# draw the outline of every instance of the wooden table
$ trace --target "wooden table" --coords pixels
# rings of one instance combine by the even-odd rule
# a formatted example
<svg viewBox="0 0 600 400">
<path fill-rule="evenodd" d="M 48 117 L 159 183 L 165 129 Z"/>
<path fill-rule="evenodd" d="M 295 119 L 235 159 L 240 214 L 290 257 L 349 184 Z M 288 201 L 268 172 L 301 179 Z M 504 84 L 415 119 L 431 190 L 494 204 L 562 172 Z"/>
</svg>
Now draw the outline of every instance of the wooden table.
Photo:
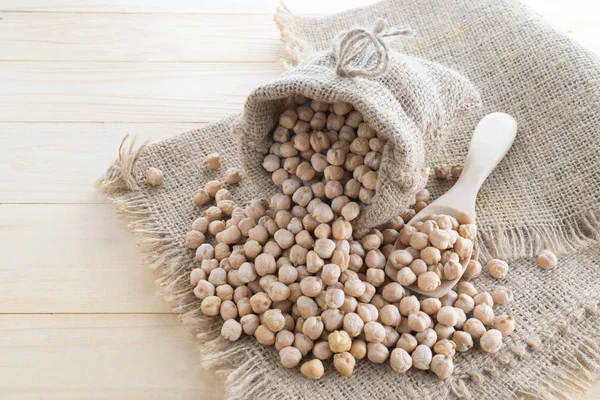
<svg viewBox="0 0 600 400">
<path fill-rule="evenodd" d="M 173 312 L 156 297 L 152 273 L 145 268 L 124 223 L 117 220 L 112 206 L 94 190 L 93 183 L 115 157 L 117 147 L 126 132 L 157 141 L 239 111 L 248 91 L 278 75 L 279 34 L 271 18 L 276 0 L 168 0 L 0 0 L 0 255 L 0 399 L 221 399 L 223 386 L 213 372 L 198 369 L 198 356 Z M 556 24 L 587 45 L 600 50 L 600 25 L 594 12 L 586 12 L 584 0 L 558 1 L 538 0 L 529 1 Z M 288 0 L 289 9 L 296 12 L 328 13 L 369 1 L 363 0 L 337 2 Z M 596 385 L 588 397 L 600 399 L 600 385 Z"/>
</svg>

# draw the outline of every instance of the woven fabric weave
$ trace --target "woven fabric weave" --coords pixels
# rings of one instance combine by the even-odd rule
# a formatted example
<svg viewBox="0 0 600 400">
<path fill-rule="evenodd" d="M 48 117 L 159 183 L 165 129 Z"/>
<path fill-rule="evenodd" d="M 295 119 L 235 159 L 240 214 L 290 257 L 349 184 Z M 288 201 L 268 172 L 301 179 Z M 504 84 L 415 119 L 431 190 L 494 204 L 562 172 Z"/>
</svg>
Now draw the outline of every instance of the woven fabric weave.
<svg viewBox="0 0 600 400">
<path fill-rule="evenodd" d="M 276 350 L 260 346 L 250 337 L 231 344 L 219 336 L 221 321 L 200 316 L 200 301 L 193 295 L 187 275 L 194 266 L 193 255 L 185 246 L 184 235 L 199 212 L 189 199 L 198 186 L 221 172 L 208 173 L 200 165 L 205 155 L 217 150 L 224 158 L 224 167 L 239 166 L 235 140 L 229 132 L 236 115 L 213 125 L 144 148 L 140 153 L 124 145 L 119 159 L 113 164 L 99 185 L 131 220 L 131 227 L 149 253 L 148 262 L 159 270 L 164 297 L 196 328 L 203 366 L 215 368 L 224 376 L 228 398 L 332 399 L 399 398 L 417 399 L 428 398 L 571 398 L 583 394 L 600 373 L 600 246 L 600 165 L 598 128 L 600 124 L 600 59 L 548 26 L 540 17 L 514 0 L 386 0 L 371 6 L 323 18 L 298 18 L 283 9 L 276 14 L 285 44 L 285 63 L 292 65 L 326 48 L 340 31 L 359 26 L 371 26 L 377 17 L 386 17 L 393 26 L 413 28 L 416 37 L 402 40 L 402 51 L 460 71 L 481 89 L 484 112 L 503 111 L 515 116 L 520 128 L 513 148 L 484 185 L 478 203 L 481 260 L 497 255 L 510 260 L 511 270 L 502 284 L 514 290 L 515 298 L 509 310 L 517 320 L 517 330 L 506 341 L 500 353 L 489 354 L 476 350 L 455 356 L 455 373 L 443 382 L 431 375 L 414 370 L 399 376 L 386 364 L 378 365 L 365 361 L 359 362 L 352 377 L 341 377 L 326 363 L 327 374 L 319 381 L 306 380 L 298 371 L 280 368 Z M 471 117 L 454 128 L 434 164 L 461 162 L 466 153 L 470 134 L 481 114 Z M 559 267 L 547 272 L 537 267 L 533 257 L 541 247 L 559 252 Z M 143 174 L 150 165 L 165 171 L 165 184 L 160 188 L 148 187 Z M 245 180 L 232 188 L 235 201 L 243 202 L 259 193 Z M 498 282 L 485 273 L 474 282 L 480 290 L 491 290 Z M 451 183 L 430 180 L 429 187 L 436 196 L 448 189 Z"/>
</svg>

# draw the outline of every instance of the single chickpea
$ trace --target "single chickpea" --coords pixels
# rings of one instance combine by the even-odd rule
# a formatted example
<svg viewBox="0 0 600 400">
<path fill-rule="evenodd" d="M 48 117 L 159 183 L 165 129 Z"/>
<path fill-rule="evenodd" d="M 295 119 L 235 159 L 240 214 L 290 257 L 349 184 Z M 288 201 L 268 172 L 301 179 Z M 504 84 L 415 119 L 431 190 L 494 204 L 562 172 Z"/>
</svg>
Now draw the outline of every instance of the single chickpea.
<svg viewBox="0 0 600 400">
<path fill-rule="evenodd" d="M 204 217 L 198 217 L 192 224 L 192 230 L 198 231 L 204 234 L 208 233 L 207 232 L 209 221 Z"/>
<path fill-rule="evenodd" d="M 313 316 L 306 319 L 302 327 L 302 332 L 311 339 L 314 340 L 318 339 L 323 331 L 324 327 L 321 317 L 317 316 L 318 317 Z"/>
<path fill-rule="evenodd" d="M 501 315 L 496 317 L 495 317 L 492 324 L 494 328 L 501 332 L 502 336 L 507 336 L 511 334 L 515 329 L 516 325 L 515 321 L 513 317 L 508 315 Z"/>
<path fill-rule="evenodd" d="M 321 238 L 316 240 L 314 246 L 314 250 L 321 258 L 326 259 L 331 258 L 332 254 L 335 249 L 335 242 L 329 239 L 325 238 Z"/>
<path fill-rule="evenodd" d="M 556 268 L 558 261 L 557 257 L 552 251 L 548 250 L 542 250 L 539 254 L 537 258 L 537 263 L 542 269 L 547 270 Z M 489 264 L 488 267 L 489 269 Z"/>
<path fill-rule="evenodd" d="M 413 331 L 418 332 L 422 332 L 429 327 L 431 323 L 431 319 L 428 315 L 421 311 L 418 311 L 413 313 L 408 316 L 408 325 Z"/>
<path fill-rule="evenodd" d="M 205 189 L 198 189 L 195 194 L 194 193 L 193 200 L 194 204 L 198 206 L 202 206 L 208 203 L 210 199 L 210 197 L 208 193 Z"/>
<path fill-rule="evenodd" d="M 306 319 L 312 316 L 316 316 L 318 313 L 318 305 L 314 300 L 309 297 L 305 296 L 301 296 L 297 298 L 296 304 L 298 311 L 303 318 Z"/>
<path fill-rule="evenodd" d="M 195 261 L 200 262 L 204 260 L 211 259 L 214 257 L 214 250 L 213 246 L 207 243 L 202 243 L 196 250 L 195 257 Z"/>
<path fill-rule="evenodd" d="M 414 259 L 409 265 L 409 267 L 414 274 L 418 277 L 420 275 L 425 272 L 427 272 L 427 265 L 423 260 L 419 259 Z"/>
<path fill-rule="evenodd" d="M 268 310 L 271 305 L 272 301 L 271 300 L 266 293 L 262 292 L 258 292 L 250 298 L 250 302 L 253 312 L 257 314 L 261 314 Z"/>
<path fill-rule="evenodd" d="M 429 244 L 429 238 L 427 234 L 420 232 L 414 232 L 410 237 L 409 241 L 409 245 L 413 248 L 417 250 L 422 250 L 426 248 Z"/>
<path fill-rule="evenodd" d="M 383 298 L 387 301 L 391 303 L 397 302 L 401 300 L 405 293 L 404 288 L 398 282 L 393 282 L 388 284 L 383 288 L 382 292 Z"/>
<path fill-rule="evenodd" d="M 398 249 L 400 250 L 395 250 L 391 253 L 389 258 L 392 264 L 395 268 L 399 269 L 412 263 L 414 259 L 412 255 L 408 250 L 404 249 Z"/>
<path fill-rule="evenodd" d="M 327 285 L 332 285 L 337 282 L 341 275 L 341 270 L 339 266 L 335 264 L 326 264 L 322 266 L 321 275 L 321 280 Z"/>
<path fill-rule="evenodd" d="M 275 333 L 269 329 L 267 325 L 263 324 L 258 326 L 254 333 L 256 339 L 260 344 L 269 346 L 274 345 L 275 341 Z"/>
<path fill-rule="evenodd" d="M 243 331 L 248 335 L 254 335 L 255 332 L 260 324 L 259 318 L 257 315 L 253 314 L 248 314 L 241 317 L 240 322 L 242 326 Z"/>
<path fill-rule="evenodd" d="M 265 287 L 265 291 L 271 300 L 276 301 L 283 301 L 288 299 L 290 295 L 290 290 L 285 283 L 275 281 L 270 283 Z"/>
<path fill-rule="evenodd" d="M 437 314 L 441 308 L 442 304 L 440 300 L 436 298 L 426 298 L 420 301 L 420 310 L 431 316 Z"/>
<path fill-rule="evenodd" d="M 146 174 L 146 178 L 148 183 L 152 186 L 158 186 L 163 184 L 163 179 L 164 175 L 162 171 L 156 168 L 152 167 L 151 167 L 147 170 Z"/>
<path fill-rule="evenodd" d="M 401 319 L 400 310 L 399 312 L 398 308 L 394 305 L 389 304 L 382 307 L 379 313 L 380 320 L 384 324 L 393 327 L 399 326 Z"/>
<path fill-rule="evenodd" d="M 450 234 L 446 231 L 439 229 L 434 229 L 429 235 L 429 240 L 432 245 L 441 250 L 444 250 L 450 247 Z"/>
<path fill-rule="evenodd" d="M 430 364 L 432 360 L 432 352 L 430 348 L 424 345 L 418 345 L 411 355 L 412 359 L 412 366 L 417 369 L 423 370 L 427 370 L 430 368 Z"/>
<path fill-rule="evenodd" d="M 298 118 L 296 111 L 288 109 L 287 108 L 280 116 L 279 120 L 279 124 L 283 127 L 288 129 L 292 129 L 294 126 Z"/>
<path fill-rule="evenodd" d="M 321 291 L 323 287 L 323 283 L 321 279 L 317 277 L 313 276 L 308 276 L 300 281 L 300 288 L 303 294 L 308 297 L 314 297 L 318 295 Z"/>
<path fill-rule="evenodd" d="M 202 244 L 205 242 L 205 235 L 201 232 L 194 230 L 190 231 L 186 234 L 186 243 L 188 247 L 192 249 L 196 249 Z"/>
<path fill-rule="evenodd" d="M 215 296 L 208 296 L 202 300 L 201 306 L 201 310 L 204 315 L 211 316 L 215 316 L 219 315 L 219 312 L 222 301 L 219 297 Z"/>
<path fill-rule="evenodd" d="M 302 358 L 302 353 L 298 349 L 294 347 L 289 346 L 282 348 L 279 352 L 280 360 L 282 365 L 286 368 L 294 368 L 298 365 Z"/>
<path fill-rule="evenodd" d="M 462 277 L 463 279 L 468 281 L 473 279 L 477 277 L 481 274 L 482 268 L 481 263 L 475 260 L 470 260 L 466 267 L 465 271 Z"/>
<path fill-rule="evenodd" d="M 223 319 L 226 320 L 234 319 L 238 317 L 238 314 L 237 307 L 233 301 L 229 300 L 224 300 L 226 301 L 223 301 L 220 307 L 220 314 Z"/>
<path fill-rule="evenodd" d="M 458 255 L 460 260 L 465 260 L 471 257 L 473 249 L 473 241 L 460 237 L 458 237 L 454 245 L 454 250 Z"/>
<path fill-rule="evenodd" d="M 327 341 L 320 341 L 316 343 L 315 343 L 312 350 L 312 355 L 316 358 L 321 360 L 325 360 L 329 359 L 333 357 L 333 352 L 330 350 L 329 345 Z"/>
<path fill-rule="evenodd" d="M 206 274 L 201 268 L 196 268 L 191 271 L 190 276 L 190 284 L 195 287 L 202 280 L 206 280 L 207 275 Z"/>
<path fill-rule="evenodd" d="M 410 355 L 405 349 L 401 348 L 396 348 L 391 352 L 390 359 L 390 365 L 393 370 L 398 373 L 403 373 L 409 370 L 413 364 L 413 360 Z"/>
<path fill-rule="evenodd" d="M 232 300 L 233 298 L 233 294 L 234 290 L 232 286 L 228 284 L 224 284 L 217 287 L 216 288 L 216 295 L 222 299 L 223 300 Z"/>
<path fill-rule="evenodd" d="M 460 212 L 457 216 L 456 218 L 460 224 L 474 224 L 476 220 L 476 215 L 475 211 L 469 211 L 467 212 Z"/>
<path fill-rule="evenodd" d="M 441 283 L 439 276 L 434 272 L 427 271 L 418 276 L 417 284 L 420 290 L 427 291 L 432 291 L 439 287 Z"/>
<path fill-rule="evenodd" d="M 302 374 L 306 377 L 310 379 L 319 379 L 323 376 L 324 372 L 324 368 L 321 360 L 317 359 L 312 360 L 308 361 L 303 364 L 300 369 Z"/>
<path fill-rule="evenodd" d="M 461 237 L 471 241 L 474 242 L 476 238 L 477 234 L 477 226 L 474 224 L 464 224 L 459 226 L 459 231 L 458 229 L 459 234 Z"/>
<path fill-rule="evenodd" d="M 446 379 L 451 376 L 454 370 L 454 365 L 452 359 L 450 355 L 437 354 L 432 358 L 430 366 L 431 371 L 434 372 L 439 379 Z"/>
<path fill-rule="evenodd" d="M 375 192 L 371 190 L 366 189 L 365 187 L 361 187 L 360 191 L 359 192 L 359 200 L 363 203 L 368 205 L 372 203 Z"/>
<path fill-rule="evenodd" d="M 456 287 L 457 289 L 458 295 L 463 294 L 473 297 L 477 294 L 478 294 L 478 290 L 475 287 L 471 282 L 466 282 L 462 281 L 464 282 L 459 282 Z"/>
<path fill-rule="evenodd" d="M 377 136 L 377 132 L 366 122 L 364 122 L 359 124 L 357 131 L 357 135 L 362 138 L 369 138 L 367 139 L 373 138 Z"/>
<path fill-rule="evenodd" d="M 350 352 L 355 359 L 360 360 L 358 359 L 363 359 L 366 357 L 367 351 L 367 343 L 362 340 L 354 340 L 352 343 L 351 347 Z"/>
<path fill-rule="evenodd" d="M 436 354 L 447 355 L 451 357 L 453 357 L 455 353 L 456 345 L 452 340 L 444 339 L 442 339 L 435 343 L 433 347 L 433 349 Z"/>
<path fill-rule="evenodd" d="M 498 329 L 493 329 L 486 332 L 481 336 L 480 341 L 480 347 L 485 351 L 489 353 L 495 353 L 499 351 L 502 346 L 502 334 Z"/>
<path fill-rule="evenodd" d="M 349 352 L 345 352 L 341 353 L 335 354 L 333 363 L 335 368 L 343 375 L 347 376 L 352 374 L 356 361 L 353 355 Z"/>
<path fill-rule="evenodd" d="M 454 307 L 461 309 L 466 313 L 470 313 L 474 308 L 475 306 L 475 302 L 474 298 L 471 297 L 466 294 L 460 294 L 458 298 L 454 304 Z"/>
<path fill-rule="evenodd" d="M 418 342 L 416 338 L 416 337 L 409 333 L 403 333 L 399 339 L 396 344 L 396 347 L 404 350 L 409 353 L 410 353 L 415 350 L 419 343 Z"/>
<path fill-rule="evenodd" d="M 440 309 L 436 315 L 436 318 L 439 323 L 449 326 L 456 326 L 458 316 L 454 307 L 450 306 L 445 306 Z"/>
<path fill-rule="evenodd" d="M 389 356 L 389 351 L 387 347 L 382 343 L 376 342 L 372 342 L 367 344 L 367 356 L 370 361 L 374 363 L 384 363 Z"/>
<path fill-rule="evenodd" d="M 488 326 L 492 324 L 494 317 L 494 313 L 492 308 L 486 304 L 482 303 L 474 308 L 473 313 L 473 317 L 481 321 L 484 325 Z"/>
<path fill-rule="evenodd" d="M 361 183 L 357 180 L 355 179 L 351 179 L 346 182 L 346 183 L 344 187 L 344 194 L 349 197 L 353 199 L 355 199 L 359 196 L 361 187 L 362 187 Z"/>
<path fill-rule="evenodd" d="M 513 298 L 513 294 L 511 290 L 505 287 L 501 286 L 497 286 L 494 290 L 492 294 L 492 298 L 494 303 L 502 305 L 510 304 L 512 302 Z"/>
<path fill-rule="evenodd" d="M 509 267 L 505 261 L 497 259 L 493 259 L 488 262 L 487 266 L 489 274 L 493 277 L 499 279 L 504 279 L 508 273 Z"/>
<path fill-rule="evenodd" d="M 352 341 L 349 335 L 346 331 L 341 331 L 337 330 L 332 332 L 328 335 L 328 341 L 331 351 L 335 353 L 339 353 L 349 351 L 351 347 Z"/>
<path fill-rule="evenodd" d="M 200 299 L 204 299 L 215 294 L 215 287 L 213 284 L 206 280 L 200 280 L 194 289 L 194 295 Z"/>
<path fill-rule="evenodd" d="M 462 331 L 457 331 L 452 335 L 452 340 L 456 345 L 456 351 L 461 352 L 465 352 L 473 347 L 473 341 L 471 336 L 468 332 Z"/>
<path fill-rule="evenodd" d="M 425 248 L 420 251 L 420 257 L 426 264 L 430 265 L 434 265 L 439 263 L 441 259 L 441 254 L 439 249 L 435 247 L 430 246 Z M 462 272 L 462 268 L 459 263 L 459 272 Z"/>
<path fill-rule="evenodd" d="M 417 277 L 412 270 L 408 267 L 402 267 L 398 272 L 396 276 L 396 281 L 400 284 L 404 286 L 409 286 L 413 284 L 413 283 L 417 281 Z"/>
<path fill-rule="evenodd" d="M 448 280 L 452 280 L 460 278 L 462 273 L 462 265 L 458 262 L 454 260 L 450 260 L 444 265 L 443 270 L 443 274 L 445 279 Z"/>
</svg>

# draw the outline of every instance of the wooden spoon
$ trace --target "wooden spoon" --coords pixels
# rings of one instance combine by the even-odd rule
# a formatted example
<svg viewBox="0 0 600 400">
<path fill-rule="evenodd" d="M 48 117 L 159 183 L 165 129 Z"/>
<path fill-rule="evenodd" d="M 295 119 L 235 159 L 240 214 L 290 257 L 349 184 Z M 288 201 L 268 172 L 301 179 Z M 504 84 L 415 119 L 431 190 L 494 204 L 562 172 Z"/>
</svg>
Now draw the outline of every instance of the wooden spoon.
<svg viewBox="0 0 600 400">
<path fill-rule="evenodd" d="M 497 112 L 486 115 L 477 125 L 474 132 L 462 174 L 453 187 L 447 192 L 418 213 L 409 221 L 409 225 L 413 224 L 432 214 L 445 214 L 455 217 L 461 212 L 475 211 L 475 203 L 478 192 L 485 180 L 506 154 L 510 148 L 515 138 L 517 130 L 517 123 L 513 117 L 504 113 Z M 412 291 L 432 297 L 442 297 L 455 286 L 461 277 L 450 281 L 443 280 L 440 286 L 434 290 L 428 292 L 420 290 L 416 283 L 406 287 Z M 385 271 L 388 276 L 395 281 L 398 270 L 388 261 Z M 407 247 L 398 238 L 393 249 L 402 249 Z M 462 268 L 461 278 L 465 270 L 470 258 L 461 262 Z"/>
</svg>

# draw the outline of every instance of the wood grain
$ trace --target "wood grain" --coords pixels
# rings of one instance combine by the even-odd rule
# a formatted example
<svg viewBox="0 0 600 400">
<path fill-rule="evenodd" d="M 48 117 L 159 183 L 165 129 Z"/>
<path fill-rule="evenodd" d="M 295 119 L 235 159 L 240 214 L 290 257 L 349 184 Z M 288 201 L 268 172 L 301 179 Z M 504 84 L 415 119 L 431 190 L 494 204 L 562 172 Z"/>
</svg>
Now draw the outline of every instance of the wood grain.
<svg viewBox="0 0 600 400">
<path fill-rule="evenodd" d="M 0 203 L 108 203 L 104 196 L 100 195 L 93 184 L 105 171 L 118 154 L 117 150 L 122 139 L 127 134 L 135 135 L 141 143 L 148 138 L 151 142 L 161 140 L 183 132 L 201 127 L 204 124 L 189 124 L 73 123 L 41 123 L 37 124 L 21 123 L 0 123 L 0 198 Z"/>
<path fill-rule="evenodd" d="M 219 378 L 213 373 L 199 368 L 199 357 L 176 316 L 172 315 L 0 315 L 0 398 L 13 400 L 54 399 L 58 400 L 103 399 L 158 399 L 162 400 L 201 399 L 209 400 L 222 398 L 222 385 Z"/>
<path fill-rule="evenodd" d="M 49 204 L 10 205 L 0 205 L 0 242 L 2 246 L 0 264 L 0 313 L 172 313 L 171 308 L 158 297 L 153 274 L 142 261 L 143 255 L 136 251 L 135 239 L 127 230 L 125 221 L 120 221 L 115 215 L 114 206 L 107 204 L 54 205 Z"/>
<path fill-rule="evenodd" d="M 281 47 L 278 31 L 271 15 L 226 15 L 178 14 L 136 14 L 58 13 L 32 13 L 13 12 L 3 14 L 0 26 L 0 60 L 93 61 L 177 61 L 182 62 L 199 61 L 258 62 L 263 63 L 277 61 Z"/>
<path fill-rule="evenodd" d="M 255 1 L 241 0 L 200 1 L 196 0 L 172 0 L 168 1 L 160 0 L 51 0 L 19 0 L 17 1 L 3 1 L 0 5 L 0 10 L 8 11 L 50 12 L 73 13 L 188 13 L 233 14 L 272 14 L 278 4 L 277 0 L 259 0 Z"/>
<path fill-rule="evenodd" d="M 42 122 L 46 121 L 69 122 L 213 122 L 240 111 L 246 96 L 259 85 L 267 82 L 282 72 L 277 64 L 181 63 L 108 63 L 86 62 L 77 63 L 63 62 L 0 62 L 0 117 L 2 121 Z"/>
</svg>

